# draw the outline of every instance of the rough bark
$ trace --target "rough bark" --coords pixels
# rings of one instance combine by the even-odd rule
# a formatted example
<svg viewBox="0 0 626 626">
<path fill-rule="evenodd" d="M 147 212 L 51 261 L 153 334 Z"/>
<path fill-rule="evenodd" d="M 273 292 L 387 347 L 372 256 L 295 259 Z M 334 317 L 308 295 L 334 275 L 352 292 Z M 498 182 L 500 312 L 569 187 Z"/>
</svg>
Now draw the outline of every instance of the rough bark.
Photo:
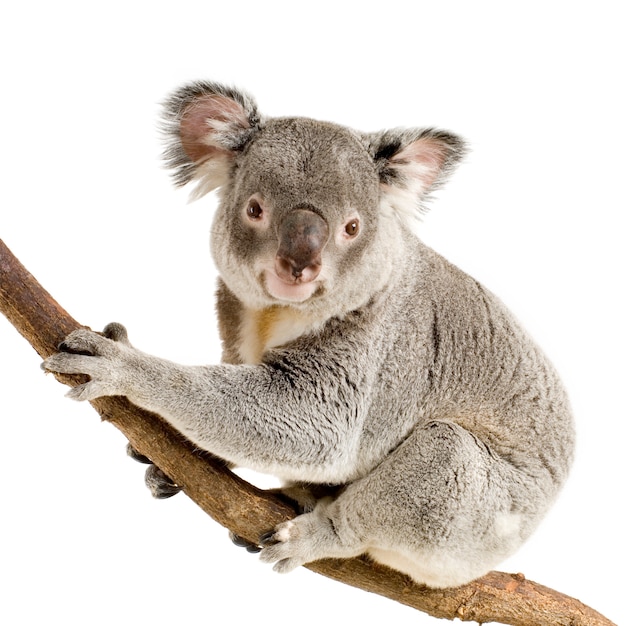
<svg viewBox="0 0 626 626">
<path fill-rule="evenodd" d="M 577 600 L 528 580 L 523 575 L 493 572 L 467 585 L 455 589 L 433 590 L 412 582 L 407 576 L 373 563 L 364 557 L 348 560 L 324 560 L 307 565 L 309 569 L 343 583 L 382 595 L 440 618 L 486 623 L 495 622 L 517 626 L 557 625 L 570 626 L 615 626 L 612 622 Z M 254 487 L 232 473 L 217 459 L 207 454 L 201 454 L 180 435 L 156 415 L 139 409 L 121 397 L 100 398 L 92 404 L 101 416 L 122 431 L 134 447 L 167 473 L 203 510 L 221 524 L 243 538 L 255 543 L 261 534 L 295 515 L 293 508 L 275 496 Z M 49 356 L 68 333 L 80 326 L 38 283 L 0 240 L 0 310 L 43 358 Z M 71 385 L 80 382 L 78 377 L 58 376 L 61 382 Z"/>
</svg>

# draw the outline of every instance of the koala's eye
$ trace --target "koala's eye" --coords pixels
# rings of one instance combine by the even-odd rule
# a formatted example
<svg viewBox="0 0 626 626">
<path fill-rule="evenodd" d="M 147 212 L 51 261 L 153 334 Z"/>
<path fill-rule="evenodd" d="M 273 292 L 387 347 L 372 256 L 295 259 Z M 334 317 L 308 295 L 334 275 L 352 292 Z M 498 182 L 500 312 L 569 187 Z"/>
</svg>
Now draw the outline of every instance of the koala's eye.
<svg viewBox="0 0 626 626">
<path fill-rule="evenodd" d="M 254 221 L 261 219 L 262 213 L 263 215 L 263 210 L 258 201 L 252 198 L 249 202 L 246 212 L 248 218 Z"/>
<path fill-rule="evenodd" d="M 351 219 L 345 226 L 345 233 L 350 237 L 354 237 L 358 234 L 359 230 L 359 219 Z"/>
</svg>

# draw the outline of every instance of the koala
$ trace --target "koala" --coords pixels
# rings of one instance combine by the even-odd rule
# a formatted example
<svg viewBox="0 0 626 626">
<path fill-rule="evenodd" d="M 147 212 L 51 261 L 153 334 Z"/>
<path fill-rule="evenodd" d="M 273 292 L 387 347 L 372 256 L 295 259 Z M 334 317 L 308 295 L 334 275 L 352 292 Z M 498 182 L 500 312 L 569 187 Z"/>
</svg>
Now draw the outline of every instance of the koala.
<svg viewBox="0 0 626 626">
<path fill-rule="evenodd" d="M 424 244 L 412 228 L 431 192 L 442 184 L 466 152 L 464 140 L 452 133 L 432 128 L 403 128 L 370 133 L 304 117 L 263 117 L 251 95 L 214 82 L 194 82 L 175 91 L 164 104 L 165 159 L 178 186 L 195 181 L 194 198 L 219 188 L 219 201 L 211 233 L 211 249 L 219 275 L 217 309 L 223 356 L 221 364 L 188 367 L 141 352 L 130 344 L 123 326 L 112 324 L 101 334 L 84 329 L 73 332 L 43 365 L 46 371 L 89 375 L 89 381 L 68 391 L 75 401 L 120 394 L 142 408 L 156 412 L 194 444 L 231 464 L 278 476 L 303 503 L 303 513 L 259 538 L 260 558 L 282 573 L 323 557 L 346 558 L 364 554 L 433 588 L 455 587 L 482 576 L 519 548 L 544 516 L 566 479 L 573 458 L 574 426 L 567 395 L 551 363 L 494 294 Z"/>
</svg>

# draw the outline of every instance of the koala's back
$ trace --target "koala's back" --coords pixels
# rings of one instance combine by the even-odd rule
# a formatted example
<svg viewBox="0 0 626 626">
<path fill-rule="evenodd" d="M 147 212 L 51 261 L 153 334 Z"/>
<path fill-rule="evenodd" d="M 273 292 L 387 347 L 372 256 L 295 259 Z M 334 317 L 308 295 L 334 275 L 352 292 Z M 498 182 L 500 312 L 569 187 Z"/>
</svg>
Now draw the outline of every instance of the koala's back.
<svg viewBox="0 0 626 626">
<path fill-rule="evenodd" d="M 395 285 L 375 307 L 380 320 L 372 321 L 381 335 L 381 355 L 369 417 L 362 441 L 364 466 L 376 463 L 375 456 L 393 448 L 418 424 L 433 420 L 445 420 L 459 425 L 479 439 L 496 455 L 532 476 L 549 496 L 553 495 L 564 481 L 572 461 L 574 442 L 573 421 L 566 393 L 552 365 L 500 300 L 476 281 L 414 238 L 407 247 L 404 266 Z"/>
</svg>

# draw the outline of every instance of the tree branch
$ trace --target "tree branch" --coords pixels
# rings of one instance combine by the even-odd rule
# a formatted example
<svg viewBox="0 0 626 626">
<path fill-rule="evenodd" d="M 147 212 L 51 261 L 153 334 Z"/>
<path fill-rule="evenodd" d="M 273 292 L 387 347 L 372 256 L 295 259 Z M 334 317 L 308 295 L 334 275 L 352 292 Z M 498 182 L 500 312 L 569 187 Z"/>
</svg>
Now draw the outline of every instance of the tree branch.
<svg viewBox="0 0 626 626">
<path fill-rule="evenodd" d="M 455 589 L 435 590 L 416 584 L 406 576 L 362 558 L 346 560 L 324 560 L 306 565 L 309 569 L 346 584 L 382 595 L 440 618 L 480 622 L 497 622 L 514 626 L 535 626 L 540 625 L 615 626 L 612 622 L 577 600 L 516 575 L 493 572 L 467 585 Z M 120 396 L 97 399 L 92 404 L 101 416 L 121 430 L 136 450 L 148 457 L 180 486 L 209 515 L 236 534 L 254 543 L 261 534 L 295 515 L 294 509 L 277 497 L 252 486 L 229 471 L 219 459 L 198 451 L 178 433 L 156 415 L 139 409 Z M 67 334 L 80 326 L 39 284 L 0 240 L 0 310 L 43 358 L 52 354 Z M 81 381 L 79 377 L 57 376 L 62 383 L 73 385 Z"/>
</svg>

